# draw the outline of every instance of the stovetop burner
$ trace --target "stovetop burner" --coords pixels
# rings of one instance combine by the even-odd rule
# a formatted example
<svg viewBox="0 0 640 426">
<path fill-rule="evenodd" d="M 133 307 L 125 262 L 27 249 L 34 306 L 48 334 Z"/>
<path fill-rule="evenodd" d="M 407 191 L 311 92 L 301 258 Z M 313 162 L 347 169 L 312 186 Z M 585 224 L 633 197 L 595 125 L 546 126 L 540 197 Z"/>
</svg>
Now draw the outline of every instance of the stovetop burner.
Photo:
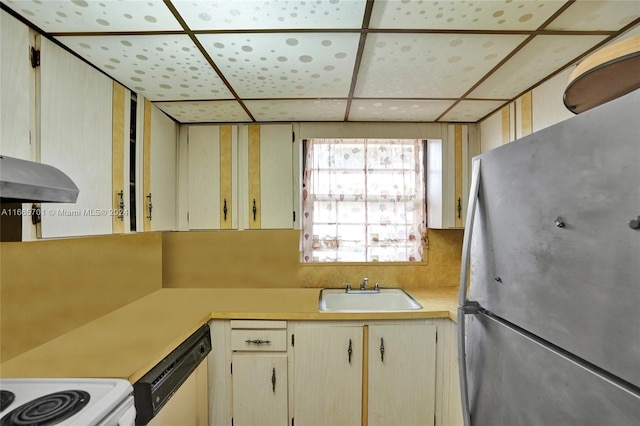
<svg viewBox="0 0 640 426">
<path fill-rule="evenodd" d="M 57 424 L 79 412 L 83 407 L 87 405 L 90 399 L 89 393 L 81 390 L 66 390 L 45 395 L 22 405 L 10 412 L 0 420 L 0 426 L 51 426 Z"/>
<path fill-rule="evenodd" d="M 15 395 L 13 392 L 5 390 L 1 390 L 0 393 L 0 412 L 4 411 L 7 407 L 9 407 L 14 400 L 15 399 Z"/>
</svg>

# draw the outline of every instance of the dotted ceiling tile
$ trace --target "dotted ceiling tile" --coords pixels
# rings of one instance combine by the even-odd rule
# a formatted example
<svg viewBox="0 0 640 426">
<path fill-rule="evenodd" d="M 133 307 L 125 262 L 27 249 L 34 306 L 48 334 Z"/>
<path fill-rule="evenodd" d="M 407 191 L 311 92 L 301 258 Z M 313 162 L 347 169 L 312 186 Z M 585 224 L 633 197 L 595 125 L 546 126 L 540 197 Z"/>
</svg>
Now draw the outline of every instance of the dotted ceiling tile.
<svg viewBox="0 0 640 426">
<path fill-rule="evenodd" d="M 574 59 L 604 39 L 606 36 L 538 36 L 528 44 L 470 94 L 470 97 L 479 98 L 505 98 L 510 100 L 541 80 L 540 77 L 549 75 Z"/>
<path fill-rule="evenodd" d="M 393 100 L 389 99 L 379 100 L 368 100 L 357 99 L 352 102 L 349 120 L 358 121 L 433 121 L 438 117 L 452 105 L 453 101 L 445 100 L 422 101 L 412 100 Z"/>
<path fill-rule="evenodd" d="M 89 37 L 75 36 L 57 37 L 60 41 L 115 79 L 135 91 L 152 100 L 209 99 L 233 99 L 233 96 L 188 36 L 184 35 L 144 36 L 114 36 Z"/>
<path fill-rule="evenodd" d="M 220 122 L 251 122 L 250 118 L 237 101 L 198 101 L 194 102 L 155 102 L 154 105 L 181 123 Z"/>
<path fill-rule="evenodd" d="M 313 33 L 292 33 L 264 34 L 248 33 L 244 34 L 210 34 L 198 36 L 206 51 L 216 63 L 226 78 L 241 97 L 252 98 L 340 97 L 346 97 L 349 91 L 359 39 L 359 34 Z"/>
<path fill-rule="evenodd" d="M 614 1 L 604 1 L 579 1 L 574 3 L 546 28 L 550 30 L 587 30 L 591 31 L 604 30 L 618 30 L 629 24 L 640 17 L 640 1 L 636 0 Z"/>
<path fill-rule="evenodd" d="M 505 101 L 477 101 L 462 101 L 445 114 L 439 121 L 452 122 L 475 122 L 491 113 L 505 104 Z"/>
<path fill-rule="evenodd" d="M 356 88 L 356 97 L 458 98 L 525 39 L 524 35 L 407 34 L 378 34 L 370 33 L 367 38 Z"/>
<path fill-rule="evenodd" d="M 533 1 L 529 0 L 503 1 L 421 1 L 375 0 L 369 28 L 401 29 L 470 29 L 505 30 L 533 30 L 537 28 L 556 12 L 564 3 L 560 1 Z"/>
<path fill-rule="evenodd" d="M 246 101 L 245 104 L 257 121 L 343 121 L 345 115 L 347 100 L 261 100 L 259 101 Z"/>
<path fill-rule="evenodd" d="M 252 1 L 242 0 L 198 1 L 174 0 L 173 3 L 189 27 L 194 30 L 233 29 L 273 29 L 324 28 L 361 28 L 366 0 L 330 0 L 316 1 L 310 0 L 304 1 L 300 0 L 286 1 L 273 0 L 269 1 L 262 0 Z"/>
<path fill-rule="evenodd" d="M 181 30 L 181 26 L 164 3 L 160 0 L 135 1 L 127 0 L 104 0 L 100 1 L 92 0 L 42 0 L 38 1 L 12 0 L 2 0 L 9 6 L 46 32 L 95 32 Z"/>
</svg>

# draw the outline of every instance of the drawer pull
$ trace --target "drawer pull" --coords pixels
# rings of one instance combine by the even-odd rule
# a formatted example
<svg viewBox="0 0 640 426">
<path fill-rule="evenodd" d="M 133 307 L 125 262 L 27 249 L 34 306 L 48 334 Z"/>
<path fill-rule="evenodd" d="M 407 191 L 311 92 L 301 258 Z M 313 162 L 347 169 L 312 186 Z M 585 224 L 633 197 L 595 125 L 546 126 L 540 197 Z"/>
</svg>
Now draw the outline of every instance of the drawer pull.
<svg viewBox="0 0 640 426">
<path fill-rule="evenodd" d="M 269 340 L 265 340 L 257 339 L 251 340 L 249 339 L 245 341 L 245 343 L 250 344 L 254 344 L 258 345 L 265 344 L 271 344 L 271 341 Z"/>
</svg>

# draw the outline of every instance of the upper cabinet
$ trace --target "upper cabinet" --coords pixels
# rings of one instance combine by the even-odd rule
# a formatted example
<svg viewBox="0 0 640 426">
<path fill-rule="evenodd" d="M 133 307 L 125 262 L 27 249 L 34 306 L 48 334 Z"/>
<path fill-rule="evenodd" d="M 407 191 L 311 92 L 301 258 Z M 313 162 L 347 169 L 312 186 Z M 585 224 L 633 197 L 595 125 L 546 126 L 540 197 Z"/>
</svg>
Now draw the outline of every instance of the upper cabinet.
<svg viewBox="0 0 640 426">
<path fill-rule="evenodd" d="M 241 223 L 245 229 L 293 229 L 295 217 L 294 198 L 294 183 L 293 162 L 294 142 L 292 124 L 278 124 L 276 125 L 252 125 L 242 126 L 240 130 L 240 144 L 241 152 L 239 173 L 242 197 L 241 202 L 244 207 Z"/>
<path fill-rule="evenodd" d="M 187 129 L 186 154 L 184 145 L 180 152 L 187 157 L 188 173 L 181 174 L 189 183 L 180 187 L 188 192 L 188 197 L 180 196 L 181 204 L 188 206 L 187 229 L 292 229 L 294 225 L 294 197 L 295 179 L 293 162 L 294 148 L 291 124 L 279 125 L 190 125 Z"/>
<path fill-rule="evenodd" d="M 237 127 L 228 125 L 211 125 L 195 126 L 188 126 L 188 138 L 187 142 L 188 156 L 188 228 L 193 230 L 202 229 L 237 229 L 237 177 L 237 158 L 238 154 L 237 141 Z"/>
<path fill-rule="evenodd" d="M 177 191 L 177 135 L 178 127 L 175 122 L 145 99 L 144 103 L 145 119 L 143 142 L 143 166 L 144 170 L 142 199 L 144 216 L 144 231 L 158 231 L 173 230 L 177 229 L 176 209 Z"/>
<path fill-rule="evenodd" d="M 443 125 L 443 139 L 431 139 L 427 140 L 426 178 L 427 182 L 427 227 L 437 229 L 462 228 L 465 224 L 471 173 L 471 159 L 480 153 L 480 149 L 477 126 L 472 124 L 457 124 L 453 125 Z"/>
<path fill-rule="evenodd" d="M 48 40 L 41 37 L 40 66 L 36 72 L 39 77 L 39 119 L 40 161 L 57 167 L 69 176 L 79 188 L 79 195 L 76 204 L 47 203 L 42 210 L 41 234 L 42 238 L 108 234 L 112 233 L 112 136 L 112 97 L 113 81 Z"/>
</svg>

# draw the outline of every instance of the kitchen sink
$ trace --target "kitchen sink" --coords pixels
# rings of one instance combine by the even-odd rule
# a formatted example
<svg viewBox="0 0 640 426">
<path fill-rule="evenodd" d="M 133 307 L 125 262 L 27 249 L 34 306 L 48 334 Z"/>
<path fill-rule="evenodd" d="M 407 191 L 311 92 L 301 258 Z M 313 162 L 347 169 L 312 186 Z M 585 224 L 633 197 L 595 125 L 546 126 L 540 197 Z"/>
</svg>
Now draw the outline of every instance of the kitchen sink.
<svg viewBox="0 0 640 426">
<path fill-rule="evenodd" d="M 421 309 L 422 307 L 418 302 L 401 288 L 381 288 L 377 291 L 366 290 L 364 291 L 356 290 L 346 291 L 345 289 L 333 288 L 326 288 L 321 290 L 319 300 L 319 307 L 321 311 L 347 312 L 379 312 L 409 310 Z"/>
</svg>

